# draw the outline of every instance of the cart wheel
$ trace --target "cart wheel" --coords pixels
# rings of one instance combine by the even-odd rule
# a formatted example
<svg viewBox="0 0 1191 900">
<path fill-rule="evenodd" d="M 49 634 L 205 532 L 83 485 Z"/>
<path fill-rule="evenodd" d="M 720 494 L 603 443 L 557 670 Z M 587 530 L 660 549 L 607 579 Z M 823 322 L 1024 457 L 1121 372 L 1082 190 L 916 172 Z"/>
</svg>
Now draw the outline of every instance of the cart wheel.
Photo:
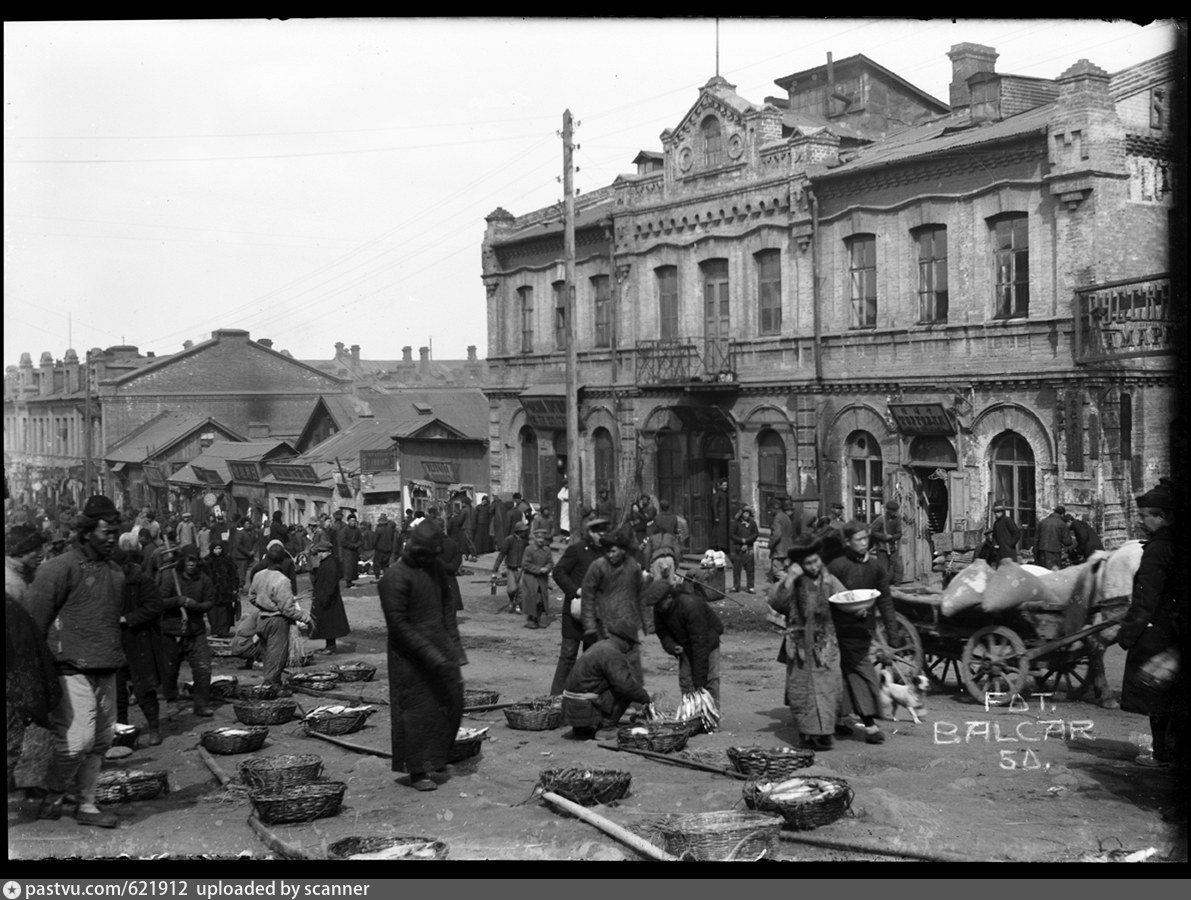
<svg viewBox="0 0 1191 900">
<path fill-rule="evenodd" d="M 894 668 L 903 678 L 903 682 L 907 683 L 911 677 L 922 672 L 925 667 L 921 637 L 913 624 L 902 613 L 895 613 L 896 621 L 904 636 L 902 643 L 896 647 L 891 647 L 886 639 L 884 623 L 879 618 L 876 624 L 876 635 L 879 649 L 893 658 Z"/>
<path fill-rule="evenodd" d="M 962 684 L 962 678 L 960 674 L 960 661 L 954 657 L 940 655 L 924 650 L 924 671 L 932 685 L 940 687 L 946 686 L 949 676 L 953 674 L 956 685 Z"/>
<path fill-rule="evenodd" d="M 1039 690 L 1056 694 L 1063 693 L 1068 701 L 1079 701 L 1093 686 L 1094 673 L 1093 656 L 1103 657 L 1103 649 L 1096 647 L 1084 640 L 1076 644 L 1053 652 L 1038 660 L 1034 674 Z"/>
<path fill-rule="evenodd" d="M 964 646 L 960 669 L 962 681 L 969 694 L 979 702 L 994 705 L 1007 705 L 1014 695 L 1023 693 L 1029 676 L 1028 662 L 1024 659 L 1026 648 L 1021 638 L 1011 629 L 1004 626 L 988 626 L 975 632 Z M 987 695 L 999 692 L 1005 695 L 998 700 L 990 699 Z"/>
</svg>

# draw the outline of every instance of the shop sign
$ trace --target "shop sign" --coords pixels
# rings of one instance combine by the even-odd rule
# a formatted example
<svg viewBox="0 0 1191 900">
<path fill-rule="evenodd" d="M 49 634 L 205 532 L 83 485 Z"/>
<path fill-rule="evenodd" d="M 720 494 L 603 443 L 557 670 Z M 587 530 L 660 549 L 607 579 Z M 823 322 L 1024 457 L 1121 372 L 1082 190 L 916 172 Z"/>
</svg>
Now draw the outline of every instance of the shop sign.
<svg viewBox="0 0 1191 900">
<path fill-rule="evenodd" d="M 951 435 L 955 434 L 955 428 L 943 405 L 939 403 L 922 403 L 918 404 L 900 403 L 889 403 L 889 410 L 899 431 L 910 434 L 932 434 Z"/>
<path fill-rule="evenodd" d="M 458 481 L 455 469 L 455 464 L 449 461 L 439 460 L 422 460 L 423 466 L 428 478 L 435 482 L 443 483 L 447 484 Z"/>
<path fill-rule="evenodd" d="M 143 469 L 145 482 L 155 487 L 165 487 L 165 477 L 161 467 L 153 464 L 144 464 Z"/>
<path fill-rule="evenodd" d="M 394 448 L 380 450 L 360 450 L 360 470 L 364 473 L 392 472 L 397 470 L 397 456 Z"/>
</svg>

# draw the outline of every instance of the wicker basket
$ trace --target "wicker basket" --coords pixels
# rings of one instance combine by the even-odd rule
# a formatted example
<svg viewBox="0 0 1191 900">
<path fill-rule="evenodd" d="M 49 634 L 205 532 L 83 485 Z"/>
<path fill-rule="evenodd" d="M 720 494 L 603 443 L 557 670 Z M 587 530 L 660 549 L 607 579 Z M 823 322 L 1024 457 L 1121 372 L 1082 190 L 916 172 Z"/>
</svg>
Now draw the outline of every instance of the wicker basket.
<svg viewBox="0 0 1191 900">
<path fill-rule="evenodd" d="M 447 857 L 449 848 L 445 842 L 433 838 L 418 836 L 396 836 L 392 837 L 346 837 L 327 846 L 328 859 L 349 859 L 360 854 L 369 854 L 371 858 L 407 860 L 428 859 L 443 859 Z"/>
<path fill-rule="evenodd" d="M 831 823 L 842 817 L 850 807 L 854 796 L 853 791 L 845 780 L 828 776 L 796 777 L 785 781 L 795 781 L 825 789 L 824 793 L 812 798 L 784 800 L 771 797 L 768 792 L 772 784 L 763 782 L 747 782 L 742 789 L 745 803 L 750 809 L 781 814 L 789 828 L 800 830 L 809 830 Z"/>
<path fill-rule="evenodd" d="M 227 727 L 204 732 L 200 739 L 201 744 L 208 752 L 224 755 L 250 753 L 261 749 L 270 729 L 265 726 L 247 726 L 241 728 Z"/>
<path fill-rule="evenodd" d="M 562 709 L 548 706 L 517 705 L 505 709 L 504 713 L 509 727 L 516 730 L 542 731 L 555 729 L 561 726 L 563 716 Z"/>
<path fill-rule="evenodd" d="M 288 678 L 288 683 L 308 689 L 319 690 L 333 690 L 339 679 L 338 673 L 326 671 L 317 671 L 315 672 L 304 672 L 291 674 Z"/>
<path fill-rule="evenodd" d="M 656 826 L 664 837 L 667 850 L 672 854 L 690 859 L 710 861 L 755 860 L 763 856 L 776 857 L 782 821 L 781 817 L 767 812 L 751 811 L 719 811 L 668 817 Z"/>
<path fill-rule="evenodd" d="M 448 757 L 448 762 L 457 763 L 475 757 L 480 753 L 483 743 L 487 738 L 487 728 L 476 732 L 470 732 L 461 728 L 454 742 Z"/>
<path fill-rule="evenodd" d="M 112 770 L 100 774 L 96 790 L 96 802 L 110 804 L 152 799 L 169 792 L 168 773 L 164 771 L 126 770 Z"/>
<path fill-rule="evenodd" d="M 734 747 L 726 749 L 727 755 L 734 768 L 739 772 L 757 781 L 780 781 L 792 776 L 796 771 L 813 764 L 815 759 L 813 750 L 784 747 L 765 748 L 757 747 Z"/>
<path fill-rule="evenodd" d="M 249 797 L 258 815 L 265 824 L 278 824 L 307 822 L 315 819 L 336 815 L 340 810 L 347 786 L 345 782 L 322 781 L 293 785 L 279 789 L 258 790 L 250 788 Z"/>
<path fill-rule="evenodd" d="M 464 708 L 495 705 L 499 700 L 500 695 L 499 692 L 482 689 L 464 689 Z"/>
<path fill-rule="evenodd" d="M 243 724 L 252 725 L 271 725 L 284 724 L 293 718 L 298 703 L 291 699 L 276 699 L 274 700 L 242 701 L 233 701 L 233 708 L 236 719 Z"/>
<path fill-rule="evenodd" d="M 318 715 L 312 714 L 303 720 L 303 725 L 307 731 L 332 736 L 349 734 L 361 729 L 375 709 L 368 709 L 351 712 L 331 713 Z"/>
<path fill-rule="evenodd" d="M 245 760 L 239 764 L 238 768 L 241 779 L 250 790 L 275 791 L 291 786 L 300 785 L 315 781 L 320 775 L 323 765 L 321 757 L 314 754 L 300 754 L 271 757 L 255 757 Z"/>
<path fill-rule="evenodd" d="M 113 733 L 111 745 L 124 747 L 135 748 L 141 729 L 136 726 L 120 724 Z"/>
<path fill-rule="evenodd" d="M 210 697 L 220 699 L 228 699 L 236 696 L 238 691 L 238 678 L 233 676 L 221 678 L 219 681 L 213 679 L 210 685 Z"/>
<path fill-rule="evenodd" d="M 367 682 L 372 681 L 377 671 L 377 667 L 362 663 L 352 663 L 343 665 L 333 665 L 332 668 L 338 676 L 339 680 L 345 682 Z"/>
<path fill-rule="evenodd" d="M 612 769 L 570 767 L 546 769 L 540 772 L 539 783 L 543 790 L 552 792 L 581 805 L 606 804 L 622 798 L 627 794 L 631 781 L 631 773 Z"/>
<path fill-rule="evenodd" d="M 280 698 L 280 688 L 271 684 L 259 684 L 248 686 L 238 687 L 232 697 L 237 700 L 251 701 L 266 700 L 274 700 Z"/>
<path fill-rule="evenodd" d="M 700 715 L 694 718 L 683 720 L 679 720 L 681 724 L 686 726 L 688 737 L 692 737 L 706 732 L 703 719 Z"/>
<path fill-rule="evenodd" d="M 618 746 L 623 749 L 637 749 L 660 753 L 667 753 L 681 750 L 686 745 L 689 735 L 687 724 L 683 722 L 653 722 L 634 725 L 620 728 L 617 733 Z"/>
</svg>

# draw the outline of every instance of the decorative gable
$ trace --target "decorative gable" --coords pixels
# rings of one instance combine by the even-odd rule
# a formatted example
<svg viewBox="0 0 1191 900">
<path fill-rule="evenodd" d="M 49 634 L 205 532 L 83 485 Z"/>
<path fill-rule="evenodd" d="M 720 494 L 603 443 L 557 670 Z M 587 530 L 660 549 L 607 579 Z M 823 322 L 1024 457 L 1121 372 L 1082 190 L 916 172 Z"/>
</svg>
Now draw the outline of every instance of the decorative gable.
<svg viewBox="0 0 1191 900">
<path fill-rule="evenodd" d="M 700 96 L 676 128 L 663 134 L 663 139 L 667 160 L 676 176 L 680 178 L 699 170 L 714 169 L 739 162 L 745 154 L 747 131 L 745 116 L 756 108 L 734 92 L 734 86 L 717 75 L 701 89 Z"/>
</svg>

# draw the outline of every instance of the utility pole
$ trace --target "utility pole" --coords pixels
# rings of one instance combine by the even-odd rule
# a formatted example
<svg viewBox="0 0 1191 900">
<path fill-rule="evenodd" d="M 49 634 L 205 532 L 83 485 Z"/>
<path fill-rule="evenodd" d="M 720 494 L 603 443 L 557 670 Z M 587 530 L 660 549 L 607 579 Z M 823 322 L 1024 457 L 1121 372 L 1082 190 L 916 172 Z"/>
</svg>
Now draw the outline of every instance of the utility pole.
<svg viewBox="0 0 1191 900">
<path fill-rule="evenodd" d="M 84 479 L 86 496 L 91 497 L 93 490 L 92 434 L 91 391 L 91 353 L 89 349 L 85 356 L 84 380 L 85 386 L 84 413 Z"/>
<path fill-rule="evenodd" d="M 573 533 L 581 528 L 579 512 L 582 495 L 580 472 L 578 420 L 578 381 L 575 318 L 576 295 L 575 246 L 575 208 L 573 184 L 573 139 L 572 117 L 568 108 L 563 115 L 564 246 L 566 287 L 565 306 L 566 376 L 566 427 L 567 449 L 568 519 Z"/>
</svg>

